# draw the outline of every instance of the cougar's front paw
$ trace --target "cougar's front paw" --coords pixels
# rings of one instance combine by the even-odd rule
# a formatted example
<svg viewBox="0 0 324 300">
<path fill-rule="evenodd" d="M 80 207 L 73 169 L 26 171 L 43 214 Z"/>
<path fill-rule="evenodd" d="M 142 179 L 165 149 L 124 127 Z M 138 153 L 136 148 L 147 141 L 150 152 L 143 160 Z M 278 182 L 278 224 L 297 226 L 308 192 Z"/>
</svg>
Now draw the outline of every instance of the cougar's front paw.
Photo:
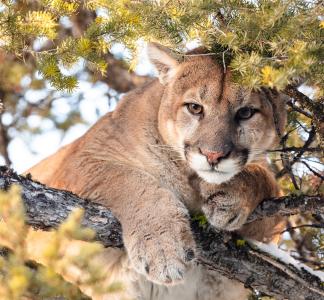
<svg viewBox="0 0 324 300">
<path fill-rule="evenodd" d="M 131 262 L 136 271 L 146 276 L 151 281 L 159 284 L 163 284 L 167 285 L 181 282 L 187 270 L 190 268 L 195 255 L 195 245 L 188 222 L 177 222 L 174 220 L 163 221 L 163 224 L 156 228 L 148 226 L 145 231 L 141 230 L 135 230 L 129 235 L 125 241 L 126 248 Z"/>
<path fill-rule="evenodd" d="M 217 228 L 229 231 L 239 230 L 245 223 L 247 219 L 251 212 L 251 209 L 246 205 L 244 200 L 240 199 L 239 195 L 228 193 L 224 191 L 218 191 L 208 196 L 205 200 L 202 209 L 206 217 L 211 224 Z"/>
</svg>

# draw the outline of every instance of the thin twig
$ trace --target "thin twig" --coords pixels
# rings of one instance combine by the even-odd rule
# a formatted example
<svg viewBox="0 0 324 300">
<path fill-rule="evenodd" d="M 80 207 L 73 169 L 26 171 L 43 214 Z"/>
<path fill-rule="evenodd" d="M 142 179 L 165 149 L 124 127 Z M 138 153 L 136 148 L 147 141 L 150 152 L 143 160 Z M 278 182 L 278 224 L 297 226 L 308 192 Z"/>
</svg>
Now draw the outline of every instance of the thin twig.
<svg viewBox="0 0 324 300">
<path fill-rule="evenodd" d="M 274 149 L 266 151 L 268 152 L 298 152 L 303 150 L 305 152 L 317 152 L 324 151 L 320 148 L 322 147 L 312 147 L 305 149 L 302 147 L 287 147 L 280 149 Z"/>
<path fill-rule="evenodd" d="M 301 161 L 301 163 L 305 165 L 308 169 L 310 171 L 316 176 L 320 178 L 322 179 L 320 180 L 324 180 L 324 176 L 317 172 L 312 168 L 304 161 Z"/>
<path fill-rule="evenodd" d="M 282 234 L 286 232 L 288 232 L 292 230 L 308 227 L 313 228 L 324 228 L 324 224 L 303 224 L 301 225 L 289 227 L 284 230 L 281 232 L 279 233 Z"/>
<path fill-rule="evenodd" d="M 296 112 L 300 113 L 309 118 L 313 118 L 312 114 L 295 105 L 293 102 L 294 101 L 288 101 L 287 104 L 289 106 L 295 111 L 298 111 Z"/>
</svg>

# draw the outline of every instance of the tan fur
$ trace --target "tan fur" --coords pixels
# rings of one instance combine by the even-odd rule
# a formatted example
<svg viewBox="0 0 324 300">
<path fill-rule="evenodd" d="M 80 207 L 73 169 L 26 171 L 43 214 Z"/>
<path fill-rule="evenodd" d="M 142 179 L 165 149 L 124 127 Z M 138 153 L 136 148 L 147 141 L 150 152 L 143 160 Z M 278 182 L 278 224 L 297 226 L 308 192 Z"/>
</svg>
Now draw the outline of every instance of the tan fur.
<svg viewBox="0 0 324 300">
<path fill-rule="evenodd" d="M 122 224 L 124 242 L 128 258 L 115 273 L 117 277 L 134 285 L 137 299 L 189 299 L 201 299 L 240 299 L 232 293 L 239 291 L 243 300 L 247 293 L 243 287 L 196 266 L 191 256 L 197 251 L 190 229 L 188 218 L 189 212 L 203 211 L 212 225 L 227 230 L 239 230 L 249 215 L 262 199 L 279 195 L 279 190 L 273 177 L 263 162 L 263 152 L 271 147 L 277 139 L 277 131 L 282 131 L 285 123 L 284 104 L 279 94 L 274 92 L 249 92 L 231 83 L 231 72 L 223 70 L 210 56 L 188 56 L 182 62 L 167 49 L 157 44 L 149 44 L 149 56 L 159 71 L 160 82 L 156 80 L 124 96 L 114 112 L 103 117 L 82 137 L 27 171 L 36 179 L 52 187 L 72 191 L 78 195 L 103 204 L 110 208 Z M 274 225 L 279 221 L 273 219 L 258 223 L 257 228 L 252 224 L 245 226 L 241 231 L 249 236 L 268 241 L 272 239 Z M 202 154 L 202 149 L 219 153 L 228 152 L 229 156 L 223 159 L 210 171 L 206 158 Z M 259 111 L 248 120 L 238 121 L 235 116 L 240 107 L 252 106 Z M 204 115 L 199 117 L 190 114 L 186 106 L 187 101 L 197 103 L 204 107 Z M 104 261 L 109 265 L 120 259 L 110 249 Z M 233 289 L 223 289 L 229 283 L 237 287 Z M 153 291 L 159 294 L 152 298 Z M 128 271 L 131 266 L 136 272 Z M 127 275 L 134 279 L 126 279 Z"/>
</svg>

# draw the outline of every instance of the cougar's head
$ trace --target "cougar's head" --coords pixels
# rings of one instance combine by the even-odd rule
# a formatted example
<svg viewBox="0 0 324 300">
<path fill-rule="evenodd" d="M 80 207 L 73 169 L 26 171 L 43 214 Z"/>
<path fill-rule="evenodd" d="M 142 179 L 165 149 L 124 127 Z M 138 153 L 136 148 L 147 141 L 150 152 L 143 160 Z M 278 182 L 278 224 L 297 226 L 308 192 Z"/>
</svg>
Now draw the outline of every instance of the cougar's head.
<svg viewBox="0 0 324 300">
<path fill-rule="evenodd" d="M 207 182 L 219 184 L 228 180 L 241 171 L 245 164 L 257 159 L 268 149 L 272 147 L 284 129 L 286 117 L 284 97 L 277 92 L 264 89 L 260 91 L 250 92 L 231 81 L 231 70 L 220 65 L 209 55 L 201 55 L 197 54 L 185 56 L 181 61 L 168 49 L 152 42 L 148 47 L 148 56 L 159 72 L 159 78 L 164 87 L 164 91 L 159 112 L 159 130 L 165 142 L 176 150 L 179 154 L 200 177 Z"/>
</svg>

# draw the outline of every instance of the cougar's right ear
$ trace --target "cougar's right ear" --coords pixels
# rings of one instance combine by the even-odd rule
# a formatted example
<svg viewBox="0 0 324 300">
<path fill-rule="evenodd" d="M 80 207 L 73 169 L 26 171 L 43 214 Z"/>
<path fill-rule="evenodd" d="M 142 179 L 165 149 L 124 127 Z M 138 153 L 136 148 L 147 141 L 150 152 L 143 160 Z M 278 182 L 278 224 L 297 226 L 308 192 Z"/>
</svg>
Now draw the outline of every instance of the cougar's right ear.
<svg viewBox="0 0 324 300">
<path fill-rule="evenodd" d="M 153 65 L 154 65 L 157 70 L 159 75 L 159 79 L 162 84 L 164 84 L 168 83 L 173 76 L 174 76 L 176 68 L 179 64 L 179 63 L 176 58 L 176 55 L 168 48 L 157 43 L 152 42 L 147 44 L 147 52 L 149 59 Z"/>
</svg>

